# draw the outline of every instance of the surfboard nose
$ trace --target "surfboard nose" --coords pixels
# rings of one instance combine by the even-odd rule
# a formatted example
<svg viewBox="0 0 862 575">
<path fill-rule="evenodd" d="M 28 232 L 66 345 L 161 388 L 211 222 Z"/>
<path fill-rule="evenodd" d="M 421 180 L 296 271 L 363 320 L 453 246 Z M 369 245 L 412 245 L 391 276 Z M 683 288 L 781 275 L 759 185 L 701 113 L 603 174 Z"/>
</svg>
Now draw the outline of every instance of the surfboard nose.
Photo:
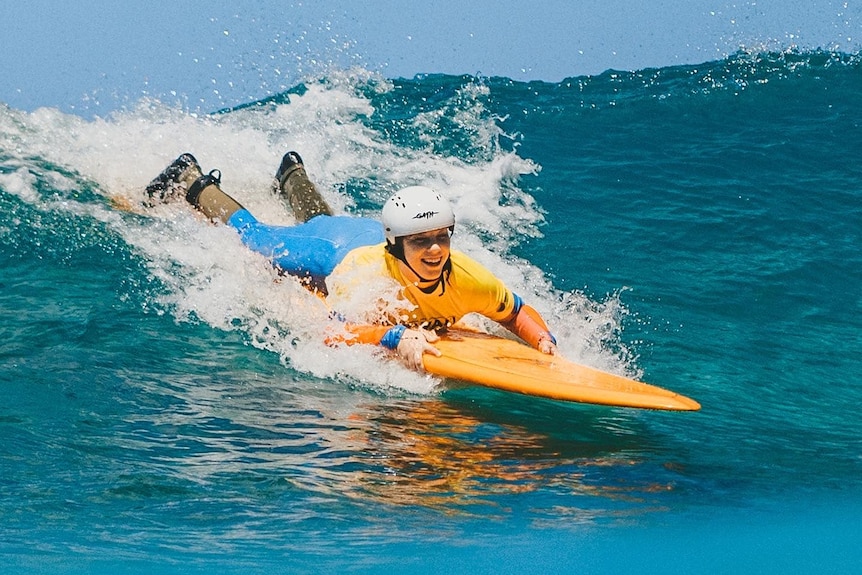
<svg viewBox="0 0 862 575">
<path fill-rule="evenodd" d="M 698 411 L 702 408 L 700 403 L 688 397 L 678 394 L 669 399 L 668 406 L 664 409 L 679 411 Z"/>
</svg>

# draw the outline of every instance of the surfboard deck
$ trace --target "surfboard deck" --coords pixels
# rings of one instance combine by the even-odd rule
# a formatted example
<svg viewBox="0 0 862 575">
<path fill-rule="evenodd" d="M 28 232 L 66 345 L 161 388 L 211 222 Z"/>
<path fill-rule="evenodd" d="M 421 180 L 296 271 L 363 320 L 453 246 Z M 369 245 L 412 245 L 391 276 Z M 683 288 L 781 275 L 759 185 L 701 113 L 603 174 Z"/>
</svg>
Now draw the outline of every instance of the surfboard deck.
<svg viewBox="0 0 862 575">
<path fill-rule="evenodd" d="M 493 388 L 529 395 L 559 400 L 603 405 L 660 410 L 695 411 L 700 409 L 700 404 L 694 400 L 666 389 L 575 363 L 558 356 L 546 355 L 519 342 L 484 333 L 451 328 L 435 345 L 443 353 L 441 358 L 426 353 L 423 358 L 425 369 L 429 372 L 443 377 L 461 380 Z"/>
</svg>

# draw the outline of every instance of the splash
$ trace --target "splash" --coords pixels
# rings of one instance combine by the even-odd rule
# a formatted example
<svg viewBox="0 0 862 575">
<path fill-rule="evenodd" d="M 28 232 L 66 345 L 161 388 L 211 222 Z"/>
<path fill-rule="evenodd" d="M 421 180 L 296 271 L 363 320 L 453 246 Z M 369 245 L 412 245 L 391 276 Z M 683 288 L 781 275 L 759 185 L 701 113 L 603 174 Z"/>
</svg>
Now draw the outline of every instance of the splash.
<svg viewBox="0 0 862 575">
<path fill-rule="evenodd" d="M 499 146 L 499 122 L 483 104 L 489 89 L 470 79 L 448 96 L 440 96 L 432 109 L 416 109 L 410 118 L 381 118 L 388 106 L 379 100 L 391 96 L 392 84 L 370 73 L 336 74 L 254 105 L 210 115 L 192 113 L 145 99 L 132 110 L 89 121 L 46 108 L 27 114 L 6 108 L 1 110 L 3 163 L 0 184 L 4 192 L 42 210 L 68 210 L 101 221 L 143 257 L 158 291 L 148 297 L 148 308 L 172 315 L 179 322 L 201 322 L 220 330 L 242 332 L 250 345 L 277 353 L 287 367 L 322 378 L 333 379 L 384 391 L 393 389 L 422 394 L 433 393 L 440 381 L 407 370 L 380 350 L 324 346 L 321 334 L 332 328 L 327 307 L 292 280 L 279 277 L 263 258 L 248 251 L 230 228 L 209 225 L 183 203 L 140 209 L 146 183 L 179 153 L 192 152 L 205 170 L 217 167 L 223 172 L 222 187 L 262 220 L 274 224 L 292 225 L 294 218 L 271 191 L 273 175 L 284 151 L 299 150 L 313 179 L 336 211 L 374 217 L 388 194 L 405 185 L 422 184 L 445 190 L 457 213 L 456 247 L 473 255 L 550 319 L 564 355 L 611 371 L 630 372 L 628 352 L 613 343 L 624 313 L 617 298 L 599 304 L 578 293 L 562 293 L 552 286 L 543 271 L 509 252 L 522 237 L 541 237 L 542 209 L 519 185 L 519 177 L 540 170 L 537 164 Z M 120 213 L 110 207 L 118 198 L 140 213 Z M 410 138 L 389 138 L 394 125 L 410 134 Z M 476 317 L 471 322 L 497 332 L 500 328 Z M 83 188 L 91 189 L 94 197 L 79 197 Z"/>
</svg>

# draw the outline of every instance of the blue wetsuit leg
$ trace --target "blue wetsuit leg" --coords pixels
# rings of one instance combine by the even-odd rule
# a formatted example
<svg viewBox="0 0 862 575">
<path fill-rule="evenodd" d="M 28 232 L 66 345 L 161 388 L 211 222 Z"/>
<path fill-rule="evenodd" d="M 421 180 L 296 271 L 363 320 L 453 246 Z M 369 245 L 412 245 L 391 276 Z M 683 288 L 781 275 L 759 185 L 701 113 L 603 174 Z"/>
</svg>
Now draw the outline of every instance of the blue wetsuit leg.
<svg viewBox="0 0 862 575">
<path fill-rule="evenodd" d="M 232 215 L 227 223 L 237 230 L 244 244 L 252 250 L 271 259 L 276 266 L 292 275 L 325 279 L 350 251 L 358 247 L 382 243 L 384 239 L 382 225 L 374 220 L 357 217 L 319 215 L 304 223 L 294 226 L 273 226 L 258 222 L 250 212 L 243 208 Z"/>
</svg>

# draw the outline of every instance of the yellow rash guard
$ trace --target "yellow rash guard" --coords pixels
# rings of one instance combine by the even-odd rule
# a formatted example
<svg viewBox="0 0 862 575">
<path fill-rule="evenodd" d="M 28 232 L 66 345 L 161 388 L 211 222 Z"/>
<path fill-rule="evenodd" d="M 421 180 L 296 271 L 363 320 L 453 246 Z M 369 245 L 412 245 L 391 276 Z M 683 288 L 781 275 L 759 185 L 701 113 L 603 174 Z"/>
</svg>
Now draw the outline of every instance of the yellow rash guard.
<svg viewBox="0 0 862 575">
<path fill-rule="evenodd" d="M 436 330 L 452 325 L 469 313 L 478 313 L 490 319 L 504 324 L 514 316 L 519 309 L 516 297 L 505 285 L 488 270 L 465 254 L 454 250 L 450 252 L 451 272 L 444 272 L 443 281 L 436 285 L 431 293 L 424 293 L 419 287 L 405 279 L 401 272 L 397 259 L 387 252 L 384 244 L 355 248 L 340 262 L 326 281 L 330 294 L 344 294 L 367 274 L 392 278 L 402 286 L 402 294 L 414 306 L 406 306 L 396 322 L 407 326 Z M 364 343 L 378 343 L 391 325 L 385 326 L 370 326 L 350 325 L 350 331 L 356 335 L 356 341 Z"/>
</svg>

